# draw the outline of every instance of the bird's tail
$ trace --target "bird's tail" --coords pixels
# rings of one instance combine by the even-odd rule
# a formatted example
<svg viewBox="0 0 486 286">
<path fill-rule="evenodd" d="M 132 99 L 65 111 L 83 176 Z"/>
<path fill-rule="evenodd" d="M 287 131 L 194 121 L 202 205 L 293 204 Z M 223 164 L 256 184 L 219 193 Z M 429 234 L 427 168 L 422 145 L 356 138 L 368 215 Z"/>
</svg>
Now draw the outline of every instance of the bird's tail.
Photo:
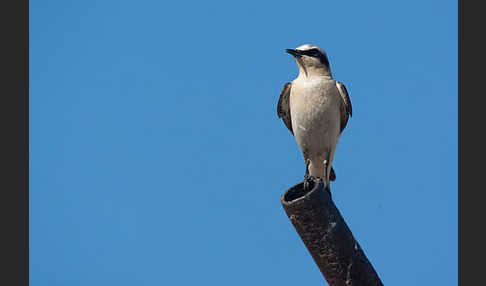
<svg viewBox="0 0 486 286">
<path fill-rule="evenodd" d="M 316 178 L 320 178 L 324 180 L 327 170 L 325 170 L 324 164 L 317 164 L 313 165 L 312 162 L 309 166 L 309 171 L 310 175 Z M 335 181 L 336 179 L 336 175 L 334 170 L 332 166 L 331 165 L 328 177 L 328 182 L 325 182 L 326 184 L 330 182 L 331 181 Z"/>
<path fill-rule="evenodd" d="M 330 173 L 330 181 L 335 181 L 336 179 L 336 175 L 334 170 L 332 166 L 331 168 Z"/>
</svg>

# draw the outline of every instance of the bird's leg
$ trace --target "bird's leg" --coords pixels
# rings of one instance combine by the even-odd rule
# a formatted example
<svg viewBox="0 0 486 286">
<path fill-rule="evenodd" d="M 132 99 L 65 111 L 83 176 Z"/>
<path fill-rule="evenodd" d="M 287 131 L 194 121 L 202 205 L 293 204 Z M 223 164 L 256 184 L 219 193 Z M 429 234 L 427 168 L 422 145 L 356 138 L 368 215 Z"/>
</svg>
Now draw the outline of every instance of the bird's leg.
<svg viewBox="0 0 486 286">
<path fill-rule="evenodd" d="M 310 160 L 306 158 L 305 161 L 306 166 L 306 170 L 304 178 L 304 191 L 306 191 L 306 192 L 311 190 L 313 186 L 313 178 L 310 174 L 309 172 L 309 168 Z"/>
<path fill-rule="evenodd" d="M 328 176 L 328 160 L 324 160 L 323 162 L 324 170 L 324 182 L 327 187 L 329 181 Z"/>
<path fill-rule="evenodd" d="M 328 170 L 330 166 L 328 166 L 329 160 L 327 159 L 323 161 L 325 174 L 324 173 L 324 178 L 325 188 L 328 193 L 332 201 L 332 195 L 330 189 L 330 182 L 328 174 Z"/>
<path fill-rule="evenodd" d="M 307 179 L 309 176 L 309 167 L 310 161 L 309 159 L 305 159 L 305 161 L 306 169 L 304 178 Z"/>
</svg>

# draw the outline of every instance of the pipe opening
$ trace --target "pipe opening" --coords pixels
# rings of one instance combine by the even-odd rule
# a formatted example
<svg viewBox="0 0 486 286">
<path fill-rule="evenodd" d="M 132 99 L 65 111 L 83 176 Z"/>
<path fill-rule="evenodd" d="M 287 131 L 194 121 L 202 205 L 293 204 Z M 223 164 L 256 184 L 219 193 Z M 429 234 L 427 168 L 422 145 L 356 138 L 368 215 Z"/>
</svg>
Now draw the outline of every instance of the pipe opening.
<svg viewBox="0 0 486 286">
<path fill-rule="evenodd" d="M 309 188 L 306 190 L 304 190 L 304 186 L 303 182 L 296 185 L 290 189 L 284 194 L 283 198 L 283 202 L 288 203 L 299 199 L 305 196 L 311 192 L 313 191 L 316 186 L 315 182 L 310 180 L 309 184 Z"/>
</svg>

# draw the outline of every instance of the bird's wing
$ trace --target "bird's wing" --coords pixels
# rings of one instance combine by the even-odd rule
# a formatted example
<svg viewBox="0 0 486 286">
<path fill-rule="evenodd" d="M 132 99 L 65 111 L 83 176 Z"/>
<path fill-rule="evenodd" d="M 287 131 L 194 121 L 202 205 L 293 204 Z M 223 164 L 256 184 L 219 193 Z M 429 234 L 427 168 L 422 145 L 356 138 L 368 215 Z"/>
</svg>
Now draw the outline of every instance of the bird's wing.
<svg viewBox="0 0 486 286">
<path fill-rule="evenodd" d="M 352 106 L 350 98 L 345 86 L 343 83 L 336 81 L 336 85 L 338 89 L 343 100 L 343 104 L 341 110 L 341 133 L 345 128 L 349 119 L 349 117 L 352 117 Z"/>
<path fill-rule="evenodd" d="M 282 119 L 286 126 L 292 134 L 294 134 L 293 132 L 291 119 L 290 106 L 290 99 L 291 83 L 286 83 L 283 88 L 281 92 L 277 107 L 277 113 L 278 117 Z"/>
</svg>

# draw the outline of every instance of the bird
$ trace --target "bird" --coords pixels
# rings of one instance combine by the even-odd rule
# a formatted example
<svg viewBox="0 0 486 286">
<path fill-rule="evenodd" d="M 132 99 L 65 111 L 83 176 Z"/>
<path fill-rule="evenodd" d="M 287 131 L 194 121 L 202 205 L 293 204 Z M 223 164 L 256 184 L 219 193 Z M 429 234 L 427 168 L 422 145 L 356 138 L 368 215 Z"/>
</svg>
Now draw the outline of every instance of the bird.
<svg viewBox="0 0 486 286">
<path fill-rule="evenodd" d="M 346 127 L 349 119 L 352 115 L 352 104 L 346 88 L 344 84 L 333 79 L 328 58 L 326 52 L 318 46 L 311 44 L 305 44 L 293 49 L 286 49 L 286 52 L 295 58 L 299 71 L 298 76 L 291 82 L 286 82 L 281 91 L 277 106 L 277 113 L 294 137 L 303 155 L 306 168 L 304 178 L 304 189 L 308 190 L 312 188 L 315 181 L 320 179 L 323 183 L 330 195 L 330 181 L 336 180 L 336 175 L 332 165 L 337 145 L 343 131 Z"/>
</svg>

